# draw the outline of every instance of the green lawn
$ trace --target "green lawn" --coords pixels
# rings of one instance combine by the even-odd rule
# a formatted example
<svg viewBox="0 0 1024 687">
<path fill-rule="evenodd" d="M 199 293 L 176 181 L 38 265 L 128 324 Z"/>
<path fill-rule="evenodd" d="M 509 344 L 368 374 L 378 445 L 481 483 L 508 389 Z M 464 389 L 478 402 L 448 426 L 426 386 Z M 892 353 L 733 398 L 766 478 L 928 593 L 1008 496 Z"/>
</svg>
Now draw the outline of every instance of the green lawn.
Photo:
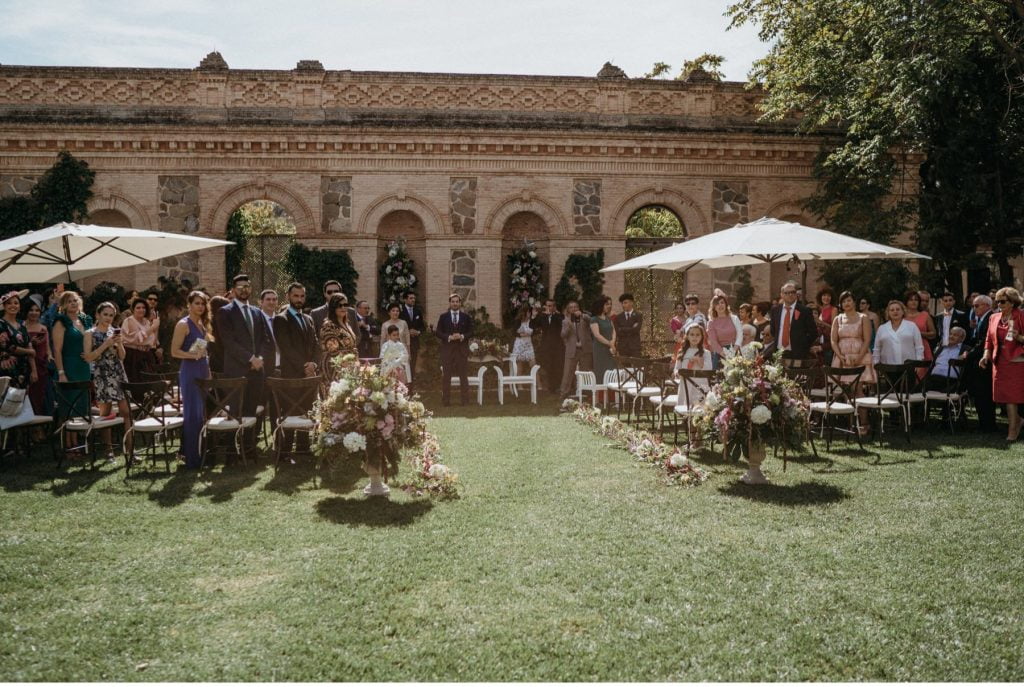
<svg viewBox="0 0 1024 687">
<path fill-rule="evenodd" d="M 751 488 L 736 482 L 743 468 L 709 460 L 710 481 L 693 490 L 662 486 L 655 470 L 638 464 L 548 404 L 535 409 L 518 402 L 504 409 L 451 408 L 433 424 L 466 488 L 461 501 L 432 503 L 396 493 L 390 502 L 363 499 L 364 478 L 350 469 L 317 475 L 308 467 L 218 467 L 207 473 L 165 475 L 161 467 L 124 480 L 123 470 L 54 472 L 51 461 L 4 463 L 0 472 L 0 680 L 997 680 L 1024 680 L 1024 441 L 1008 448 L 1002 438 L 921 430 L 911 446 L 861 454 L 842 443 L 821 460 L 765 461 L 772 486 Z"/>
</svg>

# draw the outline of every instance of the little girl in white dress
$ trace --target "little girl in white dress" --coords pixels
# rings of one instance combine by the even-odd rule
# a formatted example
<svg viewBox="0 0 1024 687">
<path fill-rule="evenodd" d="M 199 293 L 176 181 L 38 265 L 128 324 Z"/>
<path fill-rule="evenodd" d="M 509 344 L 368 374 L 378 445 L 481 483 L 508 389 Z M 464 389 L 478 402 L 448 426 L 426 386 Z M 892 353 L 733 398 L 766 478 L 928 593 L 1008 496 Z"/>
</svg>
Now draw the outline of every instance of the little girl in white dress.
<svg viewBox="0 0 1024 687">
<path fill-rule="evenodd" d="M 405 370 L 409 357 L 408 351 L 400 339 L 400 329 L 394 325 L 389 325 L 386 332 L 388 338 L 381 346 L 380 352 L 381 362 L 381 371 L 385 374 L 389 374 L 403 383 L 407 383 Z"/>
</svg>

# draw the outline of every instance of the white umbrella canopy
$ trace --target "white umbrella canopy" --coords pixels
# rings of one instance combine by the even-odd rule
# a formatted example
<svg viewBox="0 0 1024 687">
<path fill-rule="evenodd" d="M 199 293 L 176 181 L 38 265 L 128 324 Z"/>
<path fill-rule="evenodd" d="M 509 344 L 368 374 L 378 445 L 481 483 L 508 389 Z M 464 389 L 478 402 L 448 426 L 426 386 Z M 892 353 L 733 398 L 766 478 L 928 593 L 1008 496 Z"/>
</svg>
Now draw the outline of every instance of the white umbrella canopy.
<svg viewBox="0 0 1024 687">
<path fill-rule="evenodd" d="M 715 269 L 787 261 L 795 257 L 801 261 L 816 260 L 889 259 L 931 258 L 917 253 L 799 224 L 767 217 L 683 242 L 603 268 L 600 272 L 610 272 L 634 269 L 655 269 L 685 271 L 697 266 Z"/>
<path fill-rule="evenodd" d="M 0 283 L 63 283 L 111 270 L 143 264 L 164 258 L 209 247 L 231 245 L 229 241 L 171 233 L 134 229 L 60 223 L 47 228 L 30 232 L 0 242 Z"/>
</svg>

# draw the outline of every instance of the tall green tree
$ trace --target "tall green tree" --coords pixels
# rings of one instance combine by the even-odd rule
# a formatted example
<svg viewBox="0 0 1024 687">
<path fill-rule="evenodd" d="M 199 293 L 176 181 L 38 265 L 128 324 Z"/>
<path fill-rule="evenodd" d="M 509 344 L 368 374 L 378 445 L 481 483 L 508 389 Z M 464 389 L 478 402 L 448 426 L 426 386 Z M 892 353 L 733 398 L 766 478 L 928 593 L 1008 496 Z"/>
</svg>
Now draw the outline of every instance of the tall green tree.
<svg viewBox="0 0 1024 687">
<path fill-rule="evenodd" d="M 938 269 L 926 268 L 926 280 L 937 272 L 948 287 L 959 286 L 958 269 L 980 259 L 975 248 L 988 245 L 1003 284 L 1012 281 L 1009 259 L 1019 248 L 1010 240 L 1022 234 L 1024 194 L 1018 193 L 1024 169 L 1019 163 L 1024 60 L 1024 5 L 1018 0 L 831 0 L 827 2 L 796 2 L 792 0 L 742 0 L 728 8 L 734 25 L 758 23 L 761 39 L 773 45 L 766 56 L 755 63 L 750 79 L 763 87 L 765 117 L 778 120 L 800 114 L 799 131 L 835 136 L 818 161 L 819 189 L 808 205 L 838 231 L 889 243 L 909 227 L 917 225 L 919 245 L 936 253 Z M 825 276 L 832 282 L 841 274 L 879 283 L 905 280 L 899 265 L 881 263 L 874 267 L 829 265 Z M 966 153 L 971 161 L 956 171 L 955 157 Z"/>
<path fill-rule="evenodd" d="M 80 223 L 86 220 L 88 213 L 87 205 L 93 194 L 91 189 L 95 176 L 87 162 L 77 159 L 67 151 L 61 151 L 55 164 L 42 175 L 27 197 L 6 198 L 0 201 L 0 238 L 7 238 L 20 235 L 28 231 L 44 228 L 60 222 L 73 222 Z"/>
</svg>

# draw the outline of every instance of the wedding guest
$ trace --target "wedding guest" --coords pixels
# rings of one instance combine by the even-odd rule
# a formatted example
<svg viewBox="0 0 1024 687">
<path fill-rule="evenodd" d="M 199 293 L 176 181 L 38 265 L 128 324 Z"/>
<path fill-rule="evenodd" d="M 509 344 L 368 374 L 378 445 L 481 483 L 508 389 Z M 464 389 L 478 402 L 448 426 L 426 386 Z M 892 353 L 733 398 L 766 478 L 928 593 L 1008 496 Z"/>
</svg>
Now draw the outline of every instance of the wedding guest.
<svg viewBox="0 0 1024 687">
<path fill-rule="evenodd" d="M 755 326 L 751 323 L 745 323 L 741 325 L 742 340 L 741 343 L 741 349 L 746 348 L 756 340 L 757 330 Z"/>
<path fill-rule="evenodd" d="M 872 356 L 873 364 L 901 365 L 910 360 L 921 360 L 924 353 L 924 344 L 919 327 L 905 318 L 906 314 L 905 304 L 897 300 L 891 300 L 887 306 L 886 312 L 889 320 L 878 328 L 875 339 L 875 346 Z"/>
<path fill-rule="evenodd" d="M 972 302 L 972 312 L 975 316 L 975 324 L 969 335 L 971 347 L 967 355 L 965 371 L 969 392 L 977 414 L 981 431 L 992 432 L 997 430 L 995 407 L 993 400 L 992 366 L 981 367 L 979 364 L 984 352 L 986 337 L 990 320 L 993 314 L 991 298 L 986 295 L 977 295 Z"/>
<path fill-rule="evenodd" d="M 538 361 L 541 366 L 541 375 L 545 389 L 551 394 L 558 395 L 562 378 L 562 368 L 564 361 L 564 346 L 561 335 L 563 315 L 557 311 L 555 300 L 550 298 L 545 301 L 543 312 L 534 317 L 531 323 L 531 328 L 541 336 L 537 353 Z"/>
<path fill-rule="evenodd" d="M 643 318 L 641 313 L 634 311 L 635 298 L 629 293 L 623 293 L 619 298 L 619 302 L 622 308 L 621 312 L 613 317 L 612 321 L 616 331 L 616 344 L 620 355 L 634 357 L 639 357 L 641 353 L 641 334 Z"/>
<path fill-rule="evenodd" d="M 217 295 L 209 298 L 208 303 L 210 324 L 209 333 L 207 344 L 208 364 L 211 372 L 216 375 L 224 373 L 224 348 L 221 340 L 215 331 L 212 323 L 220 309 L 227 305 L 230 301 L 227 297 Z"/>
<path fill-rule="evenodd" d="M 302 312 L 306 296 L 305 287 L 296 281 L 288 286 L 286 294 L 288 306 L 276 314 L 271 321 L 273 336 L 278 345 L 279 365 L 278 376 L 287 379 L 298 379 L 317 376 L 320 349 L 312 318 Z M 295 431 L 285 430 L 283 438 L 283 453 L 290 453 L 294 438 Z M 300 432 L 299 451 L 308 450 L 308 435 Z M 314 394 L 304 398 L 303 410 L 310 411 L 315 399 Z M 272 411 L 272 417 L 281 414 L 275 405 Z"/>
<path fill-rule="evenodd" d="M 935 319 L 938 339 L 942 346 L 948 346 L 950 332 L 953 327 L 961 327 L 965 332 L 969 331 L 970 323 L 966 312 L 955 309 L 955 296 L 950 292 L 947 291 L 942 294 L 941 301 L 943 310 Z"/>
<path fill-rule="evenodd" d="M 94 396 L 101 417 L 112 417 L 112 408 L 116 404 L 126 432 L 131 425 L 131 412 L 122 385 L 129 381 L 123 364 L 126 354 L 120 330 L 113 327 L 113 321 L 118 312 L 116 306 L 110 302 L 104 302 L 97 306 L 95 324 L 86 334 L 83 341 L 83 357 L 87 362 L 92 363 Z M 114 454 L 110 428 L 103 428 L 102 435 L 108 447 L 107 461 L 114 462 Z M 126 461 L 131 454 L 131 445 L 127 446 Z"/>
<path fill-rule="evenodd" d="M 781 303 L 772 307 L 770 319 L 771 337 L 773 341 L 773 350 L 782 350 L 797 359 L 805 359 L 820 352 L 821 348 L 814 343 L 818 335 L 812 312 L 798 300 L 799 294 L 795 282 L 788 281 L 780 289 Z"/>
<path fill-rule="evenodd" d="M 874 342 L 877 330 L 880 325 L 880 319 L 878 315 L 871 310 L 871 300 L 867 297 L 860 297 L 858 304 L 858 311 L 869 319 L 871 330 L 871 340 L 870 349 L 874 350 Z"/>
<path fill-rule="evenodd" d="M 122 328 L 122 334 L 124 334 L 122 325 L 126 319 L 132 316 L 132 311 L 133 303 L 141 297 L 139 291 L 135 289 L 131 289 L 125 297 L 124 302 L 125 308 L 114 318 L 113 326 Z"/>
<path fill-rule="evenodd" d="M 931 294 L 926 290 L 920 290 L 917 292 L 919 300 L 918 309 L 927 315 L 930 321 L 930 331 L 936 333 L 930 338 L 926 338 L 926 342 L 931 351 L 934 351 L 939 342 L 937 335 L 937 328 L 936 319 L 932 314 L 930 304 Z M 910 311 L 908 306 L 908 319 L 914 319 L 910 317 Z"/>
<path fill-rule="evenodd" d="M 1019 436 L 1023 422 L 1018 411 L 1018 404 L 1024 403 L 1024 331 L 1024 313 L 1021 309 L 1021 294 L 1011 286 L 997 290 L 995 302 L 999 312 L 990 317 L 986 336 L 983 356 L 979 364 L 984 368 L 991 363 L 993 370 L 993 402 L 1005 404 L 1008 425 L 1007 441 L 1015 441 Z"/>
<path fill-rule="evenodd" d="M 380 351 L 381 363 L 381 370 L 383 374 L 392 376 L 402 383 L 407 383 L 405 366 L 409 359 L 408 350 L 401 340 L 399 327 L 393 324 L 384 323 L 382 326 L 387 334 Z"/>
<path fill-rule="evenodd" d="M 966 343 L 966 330 L 959 326 L 954 326 L 948 333 L 948 343 L 940 346 L 935 352 L 935 361 L 930 371 L 927 381 L 927 388 L 931 390 L 944 391 L 947 387 L 950 378 L 958 378 L 959 374 L 956 369 L 950 366 L 951 360 L 961 360 L 966 358 L 969 347 Z"/>
<path fill-rule="evenodd" d="M 0 296 L 0 306 L 3 310 L 3 317 L 0 321 L 0 375 L 9 376 L 14 387 L 21 389 L 28 389 L 30 384 L 38 380 L 35 349 L 31 345 L 31 340 L 28 332 L 24 325 L 18 318 L 21 308 L 19 292 L 12 291 Z"/>
<path fill-rule="evenodd" d="M 91 367 L 83 358 L 85 335 L 92 325 L 91 320 L 81 313 L 82 299 L 78 294 L 72 291 L 63 291 L 58 299 L 58 310 L 52 330 L 54 353 L 58 376 L 57 382 L 91 381 Z M 64 397 L 66 401 L 74 400 L 73 407 L 60 408 L 60 416 L 54 419 L 62 423 L 72 417 L 87 417 L 89 411 L 87 395 L 69 394 Z M 65 446 L 75 446 L 75 433 L 68 432 Z M 82 453 L 77 449 L 73 449 L 68 454 L 75 455 Z"/>
<path fill-rule="evenodd" d="M 771 303 L 768 301 L 762 301 L 752 304 L 752 323 L 755 327 L 757 332 L 755 338 L 763 344 L 767 346 L 770 342 L 770 320 L 768 316 L 771 310 Z"/>
<path fill-rule="evenodd" d="M 422 333 L 427 329 L 422 310 L 417 304 L 417 295 L 411 291 L 407 291 L 404 295 L 404 303 L 400 315 L 402 320 L 406 323 L 408 330 L 408 347 L 410 358 L 410 368 L 415 379 L 416 370 Z"/>
<path fill-rule="evenodd" d="M 683 369 L 709 371 L 714 368 L 712 354 L 706 344 L 704 328 L 697 324 L 691 324 L 685 333 L 679 348 L 674 357 L 673 366 L 676 371 Z"/>
<path fill-rule="evenodd" d="M 612 300 L 609 296 L 601 296 L 592 303 L 592 312 L 596 314 L 590 319 L 590 329 L 592 341 L 592 365 L 597 385 L 602 385 L 606 371 L 616 369 L 617 341 L 617 332 L 611 320 Z M 600 403 L 604 402 L 604 392 L 599 392 L 595 402 Z"/>
<path fill-rule="evenodd" d="M 686 306 L 684 301 L 676 301 L 674 304 L 674 312 L 669 321 L 669 329 L 672 336 L 673 340 L 679 340 L 686 320 Z"/>
<path fill-rule="evenodd" d="M 388 340 L 386 333 L 389 326 L 394 326 L 398 328 L 401 342 L 408 352 L 411 342 L 409 328 L 407 322 L 401 318 L 401 313 L 403 306 L 396 302 L 389 303 L 387 310 L 388 319 L 382 322 L 380 326 L 380 331 L 385 334 L 382 338 L 381 347 L 381 351 L 383 351 L 384 345 Z"/>
<path fill-rule="evenodd" d="M 377 342 L 379 340 L 380 328 L 378 324 L 371 314 L 368 301 L 360 300 L 356 304 L 356 315 L 353 328 L 356 332 L 358 339 L 357 347 L 360 359 L 371 359 L 379 349 Z"/>
<path fill-rule="evenodd" d="M 274 333 L 273 328 L 273 319 L 278 314 L 279 304 L 279 298 L 277 292 L 273 289 L 265 289 L 260 293 L 259 308 L 263 314 L 266 323 L 271 346 L 272 353 L 267 358 L 268 363 L 266 371 L 266 377 L 275 376 L 280 366 L 280 353 Z"/>
<path fill-rule="evenodd" d="M 450 406 L 451 383 L 452 377 L 458 377 L 460 385 L 461 405 L 467 405 L 469 397 L 469 388 L 467 374 L 467 363 L 469 352 L 468 341 L 472 334 L 474 326 L 472 318 L 466 313 L 461 313 L 461 297 L 454 293 L 449 296 L 449 309 L 440 315 L 435 331 L 435 334 L 440 341 L 440 359 L 442 370 L 442 401 L 445 406 Z"/>
<path fill-rule="evenodd" d="M 155 373 L 157 366 L 156 352 L 159 348 L 158 338 L 160 325 L 160 318 L 145 299 L 136 298 L 121 325 L 123 346 L 126 352 L 124 365 L 129 382 L 140 382 L 145 381 L 142 377 L 143 372 Z"/>
<path fill-rule="evenodd" d="M 824 286 L 818 291 L 816 299 L 819 307 L 819 314 L 818 319 L 826 325 L 830 329 L 834 317 L 838 314 L 838 310 L 833 303 L 835 296 L 834 291 L 828 286 Z"/>
<path fill-rule="evenodd" d="M 753 318 L 752 309 L 752 305 L 748 303 L 743 303 L 738 308 L 737 313 L 741 326 L 747 324 L 752 324 Z"/>
<path fill-rule="evenodd" d="M 820 315 L 820 308 L 816 302 L 809 305 L 814 321 L 817 333 L 815 344 L 820 350 L 819 355 L 824 365 L 828 366 L 832 364 L 832 351 L 830 334 L 831 332 L 831 325 L 824 322 Z"/>
<path fill-rule="evenodd" d="M 677 340 L 682 340 L 682 338 L 692 325 L 699 325 L 706 330 L 708 323 L 707 317 L 700 310 L 700 300 L 698 295 L 694 293 L 688 293 L 684 298 L 684 303 L 686 310 L 685 319 Z"/>
<path fill-rule="evenodd" d="M 713 296 L 711 303 L 707 333 L 707 344 L 712 353 L 713 369 L 719 369 L 722 365 L 722 359 L 733 353 L 733 349 L 742 344 L 742 331 L 739 319 L 736 315 L 732 314 L 726 296 Z"/>
<path fill-rule="evenodd" d="M 49 330 L 40 322 L 42 311 L 40 304 L 30 300 L 26 314 L 25 326 L 35 353 L 36 380 L 29 385 L 28 393 L 35 415 L 53 415 L 53 395 L 51 369 L 54 363 L 50 342 Z"/>
<path fill-rule="evenodd" d="M 920 360 L 933 361 L 932 343 L 936 338 L 935 323 L 930 313 L 920 309 L 921 299 L 917 291 L 910 291 L 905 296 L 906 313 L 905 318 L 916 325 L 921 332 L 923 344 L 923 356 Z M 927 371 L 921 368 L 917 373 L 919 379 L 923 379 Z"/>
<path fill-rule="evenodd" d="M 232 280 L 234 299 L 215 313 L 213 325 L 217 336 L 222 342 L 224 354 L 224 374 L 231 378 L 244 377 L 247 381 L 241 410 L 242 416 L 254 416 L 257 408 L 265 403 L 265 373 L 268 366 L 273 364 L 272 345 L 265 318 L 259 309 L 249 304 L 251 285 L 248 275 L 238 274 Z M 255 442 L 255 432 L 246 437 L 251 445 Z"/>
<path fill-rule="evenodd" d="M 207 356 L 208 344 L 214 337 L 211 327 L 209 299 L 202 291 L 193 291 L 187 296 L 188 314 L 176 323 L 172 337 L 171 356 L 182 361 L 179 370 L 179 386 L 184 420 L 181 443 L 187 469 L 199 469 L 203 463 L 200 448 L 200 434 L 205 421 L 206 408 L 204 394 L 194 380 L 210 378 L 210 368 Z"/>
<path fill-rule="evenodd" d="M 323 288 L 324 303 L 310 312 L 316 332 L 320 331 L 329 310 L 329 302 L 332 296 L 337 295 L 342 295 L 345 303 L 347 306 L 347 298 L 344 298 L 340 282 L 333 280 L 329 280 L 324 283 Z"/>
<path fill-rule="evenodd" d="M 515 329 L 515 337 L 511 354 L 515 368 L 514 373 L 519 375 L 519 364 L 523 363 L 528 374 L 536 360 L 536 356 L 532 339 L 534 332 L 531 324 L 533 312 L 529 304 L 522 304 L 513 322 Z"/>
<path fill-rule="evenodd" d="M 318 331 L 319 339 L 322 351 L 322 361 L 320 366 L 325 382 L 334 379 L 338 370 L 339 360 L 347 354 L 357 355 L 357 336 L 349 323 L 348 317 L 350 312 L 344 294 L 334 293 L 330 298 L 327 304 L 327 315 Z"/>
<path fill-rule="evenodd" d="M 869 317 L 856 311 L 856 301 L 850 291 L 843 291 L 838 298 L 841 310 L 833 319 L 830 332 L 830 342 L 834 356 L 831 364 L 836 367 L 847 368 L 864 367 L 857 388 L 853 390 L 856 396 L 861 396 L 861 385 L 874 384 L 877 380 L 873 365 L 871 346 L 872 332 Z M 869 431 L 867 408 L 861 408 L 860 413 L 860 434 L 865 437 Z M 849 384 L 853 378 L 846 378 L 844 382 Z"/>
<path fill-rule="evenodd" d="M 562 399 L 572 397 L 575 387 L 575 373 L 577 369 L 586 371 L 592 369 L 593 353 L 592 335 L 589 316 L 581 312 L 577 302 L 572 300 L 567 303 L 560 335 L 564 348 L 563 376 L 561 382 L 560 391 Z"/>
</svg>

